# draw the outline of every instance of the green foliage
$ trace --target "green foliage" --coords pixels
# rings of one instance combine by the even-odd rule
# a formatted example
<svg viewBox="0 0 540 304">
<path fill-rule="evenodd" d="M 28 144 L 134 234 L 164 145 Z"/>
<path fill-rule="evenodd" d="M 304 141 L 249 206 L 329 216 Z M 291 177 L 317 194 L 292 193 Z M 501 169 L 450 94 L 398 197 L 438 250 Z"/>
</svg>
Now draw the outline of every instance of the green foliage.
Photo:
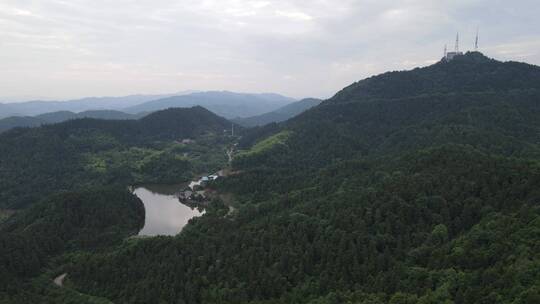
<svg viewBox="0 0 540 304">
<path fill-rule="evenodd" d="M 0 209 L 0 224 L 1 224 L 9 218 L 13 213 L 13 211 L 11 210 L 4 210 Z"/>
<path fill-rule="evenodd" d="M 540 85 L 537 80 L 540 76 L 540 69 L 536 66 L 515 62 L 500 62 L 486 57 L 478 52 L 470 52 L 464 56 L 460 56 L 449 62 L 441 61 L 433 65 L 423 68 L 419 68 L 406 72 L 390 72 L 368 78 L 350 85 L 339 92 L 332 98 L 332 102 L 348 102 L 382 98 L 386 99 L 401 98 L 425 94 L 429 95 L 433 94 L 483 91 L 504 92 L 531 88 L 540 89 Z"/>
<path fill-rule="evenodd" d="M 535 299 L 539 276 L 538 235 L 540 172 L 538 168 L 540 123 L 538 68 L 514 63 L 498 63 L 472 53 L 458 60 L 408 72 L 388 73 L 351 86 L 332 99 L 280 125 L 271 125 L 248 131 L 238 146 L 246 151 L 234 160 L 233 167 L 238 173 L 214 185 L 219 191 L 234 192 L 239 209 L 233 219 L 207 215 L 197 219 L 177 237 L 141 240 L 132 246 L 119 248 L 112 254 L 91 255 L 73 263 L 70 272 L 78 290 L 122 302 L 237 303 L 510 303 Z M 153 275 L 142 279 L 137 275 L 150 270 Z M 101 268 L 112 275 L 95 275 Z"/>
<path fill-rule="evenodd" d="M 529 220 L 540 218 L 540 208 L 525 203 L 537 197 L 540 178 L 539 169 L 522 161 L 489 156 L 465 146 L 447 146 L 421 151 L 379 164 L 358 174 L 357 166 L 348 165 L 336 171 L 326 168 L 309 176 L 319 187 L 304 189 L 293 195 L 281 195 L 267 201 L 246 203 L 234 220 L 207 216 L 198 219 L 177 238 L 143 240 L 128 248 L 120 248 L 112 255 L 93 255 L 76 262 L 70 271 L 79 291 L 121 301 L 131 301 L 123 294 L 137 286 L 146 286 L 129 295 L 141 302 L 170 302 L 180 297 L 187 303 L 246 303 L 260 299 L 274 299 L 276 303 L 289 303 L 277 299 L 285 297 L 296 303 L 343 303 L 347 297 L 344 293 L 360 288 L 370 294 L 383 294 L 382 301 L 414 301 L 416 296 L 419 303 L 443 303 L 462 298 L 464 303 L 476 303 L 497 297 L 505 301 L 514 299 L 533 286 L 539 278 L 538 271 L 527 271 L 528 280 L 517 278 L 509 280 L 512 290 L 500 291 L 501 281 L 487 279 L 485 272 L 513 274 L 516 266 L 511 257 L 517 247 L 535 238 L 536 223 Z M 534 262 L 529 269 L 535 269 L 540 257 L 535 253 L 536 243 L 530 241 L 518 251 Z M 147 269 L 154 269 L 158 278 L 141 280 L 115 280 L 115 276 L 133 278 Z M 155 280 L 163 283 L 151 293 L 146 292 Z M 111 276 L 94 276 L 98 269 L 105 269 Z M 366 299 L 352 297 L 350 303 L 362 303 Z M 515 208 L 529 217 L 521 221 Z M 523 238 L 518 237 L 525 231 L 534 234 Z M 495 269 L 489 270 L 494 261 L 500 261 Z M 328 294 L 338 292 L 336 300 Z M 182 259 L 178 259 L 177 250 L 181 250 Z M 520 176 L 519 180 L 510 181 L 516 176 Z M 510 251 L 500 251 L 499 246 Z"/>
<path fill-rule="evenodd" d="M 232 176 L 220 179 L 212 185 L 215 190 L 234 194 L 236 211 L 231 217 L 220 200 L 214 200 L 205 215 L 195 219 L 177 236 L 129 240 L 101 250 L 89 249 L 60 259 L 56 268 L 69 273 L 69 287 L 85 294 L 105 298 L 118 303 L 249 303 L 253 304 L 290 303 L 330 304 L 342 303 L 534 303 L 539 298 L 540 274 L 540 117 L 539 68 L 515 63 L 499 63 L 472 52 L 449 63 L 441 62 L 426 68 L 385 74 L 352 85 L 321 105 L 283 124 L 267 126 L 248 131 L 238 146 L 245 151 L 233 161 Z M 124 147 L 130 125 L 123 130 L 106 132 L 110 136 L 88 131 L 88 122 L 78 122 L 62 131 L 77 136 L 92 134 L 92 145 L 86 146 L 79 139 L 73 149 L 84 152 L 83 168 L 90 168 L 82 176 L 93 183 L 102 170 L 110 173 L 110 180 L 123 180 L 114 165 L 124 157 L 137 159 L 127 172 L 131 175 L 167 176 L 166 168 L 181 168 L 187 147 L 153 140 Z M 26 262 L 21 270 L 8 268 L 18 263 L 3 263 L 14 277 L 34 275 L 48 260 L 26 248 L 42 248 L 37 241 L 13 237 L 3 244 Z M 23 233 L 42 223 L 42 217 L 53 223 L 54 230 L 65 231 L 54 217 L 21 215 L 9 220 L 10 233 Z M 61 238 L 51 248 L 81 249 L 91 237 L 75 238 L 66 232 L 68 242 Z M 214 155 L 202 145 L 187 152 L 193 155 L 192 168 L 206 162 L 205 155 Z M 54 135 L 49 145 L 42 145 L 69 159 L 73 154 L 72 146 L 56 145 Z M 41 134 L 18 131 L 21 137 L 34 135 L 39 142 Z M 85 125 L 84 132 L 74 133 L 77 124 Z M 175 132 L 163 132 L 165 138 Z M 15 136 L 15 130 L 4 137 Z"/>
<path fill-rule="evenodd" d="M 144 208 L 141 201 L 126 189 L 110 188 L 93 188 L 78 192 L 69 192 L 53 195 L 28 209 L 17 213 L 0 227 L 0 268 L 2 275 L 0 279 L 0 299 L 4 292 L 11 294 L 21 286 L 21 280 L 37 274 L 42 267 L 46 266 L 48 259 L 63 252 L 84 249 L 95 249 L 116 244 L 126 237 L 138 232 L 144 223 Z"/>
<path fill-rule="evenodd" d="M 114 304 L 106 299 L 85 295 L 69 288 L 60 288 L 52 284 L 51 281 L 50 274 L 45 274 L 33 279 L 30 283 L 22 285 L 16 292 L 10 293 L 4 293 L 0 292 L 0 304 L 25 304 L 29 303 L 52 304 L 56 304 L 60 303 L 67 304 Z"/>
<path fill-rule="evenodd" d="M 224 129 L 230 126 L 227 121 L 199 107 L 187 109 L 172 109 L 153 113 L 138 121 L 123 121 L 80 119 L 38 128 L 13 130 L 0 135 L 0 208 L 22 208 L 33 204 L 42 197 L 61 190 L 72 190 L 84 187 L 115 184 L 125 186 L 136 183 L 149 182 L 181 182 L 191 177 L 194 171 L 206 169 L 213 170 L 220 167 L 226 162 L 225 149 L 228 139 L 220 135 Z M 198 139 L 195 145 L 189 145 L 181 152 L 176 151 L 179 144 L 174 144 L 173 140 L 181 140 L 187 138 Z"/>
<path fill-rule="evenodd" d="M 291 133 L 287 131 L 283 131 L 273 135 L 259 142 L 255 145 L 249 150 L 245 152 L 240 153 L 237 158 L 247 157 L 271 151 L 273 149 L 278 145 L 286 145 L 286 140 L 290 137 Z"/>
</svg>

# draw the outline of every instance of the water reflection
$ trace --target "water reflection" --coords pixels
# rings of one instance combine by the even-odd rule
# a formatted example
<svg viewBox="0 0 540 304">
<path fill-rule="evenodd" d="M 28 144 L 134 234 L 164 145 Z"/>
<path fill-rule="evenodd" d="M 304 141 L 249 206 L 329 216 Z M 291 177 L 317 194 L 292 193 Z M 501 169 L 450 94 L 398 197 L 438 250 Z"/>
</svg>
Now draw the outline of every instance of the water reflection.
<svg viewBox="0 0 540 304">
<path fill-rule="evenodd" d="M 148 186 L 146 187 L 139 187 L 134 190 L 134 194 L 140 198 L 144 204 L 146 213 L 145 220 L 145 224 L 139 235 L 149 236 L 164 235 L 175 235 L 181 231 L 191 218 L 202 215 L 204 211 L 200 212 L 196 209 L 193 209 L 181 203 L 174 194 L 175 192 L 172 187 L 160 186 Z M 176 186 L 174 189 L 178 189 Z"/>
</svg>

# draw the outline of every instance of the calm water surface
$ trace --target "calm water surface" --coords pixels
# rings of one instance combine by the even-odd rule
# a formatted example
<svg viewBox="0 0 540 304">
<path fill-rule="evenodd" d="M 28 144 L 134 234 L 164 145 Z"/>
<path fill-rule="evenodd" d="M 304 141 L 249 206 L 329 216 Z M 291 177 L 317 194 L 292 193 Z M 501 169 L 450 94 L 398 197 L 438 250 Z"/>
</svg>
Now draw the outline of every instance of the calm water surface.
<svg viewBox="0 0 540 304">
<path fill-rule="evenodd" d="M 204 211 L 200 212 L 196 209 L 193 209 L 181 203 L 174 193 L 181 188 L 177 185 L 171 186 L 157 185 L 159 186 L 149 186 L 139 187 L 134 190 L 134 194 L 138 196 L 144 204 L 146 213 L 145 220 L 145 224 L 139 235 L 147 236 L 168 235 L 175 235 L 181 231 L 191 218 L 203 215 Z"/>
</svg>

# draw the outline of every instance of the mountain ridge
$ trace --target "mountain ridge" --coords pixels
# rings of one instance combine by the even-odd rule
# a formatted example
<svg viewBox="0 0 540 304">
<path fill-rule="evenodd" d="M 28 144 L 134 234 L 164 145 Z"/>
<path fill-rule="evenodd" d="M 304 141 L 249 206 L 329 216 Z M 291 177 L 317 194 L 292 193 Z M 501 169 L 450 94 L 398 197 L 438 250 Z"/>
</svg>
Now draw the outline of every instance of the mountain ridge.
<svg viewBox="0 0 540 304">
<path fill-rule="evenodd" d="M 273 111 L 263 114 L 255 116 L 250 117 L 240 118 L 233 119 L 233 121 L 243 126 L 248 127 L 252 127 L 265 125 L 270 123 L 281 122 L 289 119 L 317 105 L 323 101 L 321 99 L 311 98 L 306 98 L 301 100 L 291 103 Z"/>
<path fill-rule="evenodd" d="M 173 95 L 174 94 L 152 95 L 144 95 L 133 95 L 117 97 L 89 97 L 78 99 L 63 101 L 32 101 L 12 103 L 0 103 L 0 118 L 12 116 L 33 116 L 51 112 L 62 111 L 81 112 L 91 110 L 120 110 L 126 107 L 151 100 Z"/>
<path fill-rule="evenodd" d="M 380 74 L 356 82 L 342 89 L 326 102 L 355 101 L 366 100 L 372 98 L 400 98 L 425 94 L 476 91 L 494 91 L 515 89 L 532 88 L 540 89 L 540 85 L 536 80 L 540 75 L 540 67 L 525 63 L 511 61 L 503 62 L 489 58 L 478 52 L 469 52 L 450 61 L 442 60 L 430 66 L 406 71 L 397 71 Z"/>
<path fill-rule="evenodd" d="M 296 100 L 291 98 L 276 94 L 262 93 L 264 94 L 239 93 L 224 91 L 210 91 L 206 92 L 202 92 L 181 96 L 176 96 L 150 101 L 139 105 L 124 109 L 127 113 L 150 112 L 166 108 L 177 107 L 185 107 L 198 105 L 202 106 L 219 115 L 229 119 L 239 117 L 257 115 L 274 110 Z"/>
<path fill-rule="evenodd" d="M 215 106 L 213 110 L 222 116 L 228 116 L 228 118 L 233 118 L 237 116 L 261 114 L 296 100 L 274 93 L 239 93 L 227 91 L 185 91 L 172 94 L 140 95 L 134 95 L 115 97 L 92 97 L 63 101 L 33 101 L 10 103 L 0 103 L 0 118 L 15 116 L 34 116 L 50 112 L 63 111 L 79 112 L 93 110 L 116 110 L 136 114 L 143 112 L 150 112 L 164 109 L 172 107 L 188 107 L 198 105 L 207 106 L 211 104 Z M 172 103 L 160 105 L 159 104 L 167 101 L 160 101 L 156 107 L 150 104 L 142 105 L 152 101 L 156 101 L 174 97 L 178 97 L 182 102 L 176 104 Z M 136 110 L 137 105 L 145 109 Z M 237 102 L 234 104 L 226 104 L 229 102 Z"/>
<path fill-rule="evenodd" d="M 146 113 L 140 114 L 130 114 L 114 110 L 89 110 L 77 113 L 69 111 L 61 111 L 46 113 L 34 116 L 13 116 L 0 119 L 0 133 L 13 128 L 22 127 L 37 127 L 46 124 L 58 123 L 69 120 L 83 118 L 107 119 L 110 120 L 119 120 L 138 119 L 146 115 Z"/>
</svg>

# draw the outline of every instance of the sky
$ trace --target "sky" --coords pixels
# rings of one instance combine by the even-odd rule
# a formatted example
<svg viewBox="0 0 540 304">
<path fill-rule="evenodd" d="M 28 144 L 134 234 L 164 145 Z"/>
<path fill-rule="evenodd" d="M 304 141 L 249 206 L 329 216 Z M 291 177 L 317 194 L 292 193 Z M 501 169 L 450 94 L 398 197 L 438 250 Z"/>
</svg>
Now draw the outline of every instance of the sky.
<svg viewBox="0 0 540 304">
<path fill-rule="evenodd" d="M 227 90 L 241 92 L 274 92 L 297 98 L 310 97 L 327 98 L 352 82 L 390 70 L 403 70 L 434 63 L 442 57 L 445 43 L 453 50 L 456 32 L 460 33 L 461 50 L 472 50 L 477 28 L 480 34 L 480 52 L 500 60 L 515 60 L 540 65 L 540 4 L 535 0 L 304 0 L 0 0 L 0 100 L 5 102 L 29 99 L 67 99 L 91 96 L 120 96 L 125 95 L 171 93 L 188 90 Z"/>
</svg>

